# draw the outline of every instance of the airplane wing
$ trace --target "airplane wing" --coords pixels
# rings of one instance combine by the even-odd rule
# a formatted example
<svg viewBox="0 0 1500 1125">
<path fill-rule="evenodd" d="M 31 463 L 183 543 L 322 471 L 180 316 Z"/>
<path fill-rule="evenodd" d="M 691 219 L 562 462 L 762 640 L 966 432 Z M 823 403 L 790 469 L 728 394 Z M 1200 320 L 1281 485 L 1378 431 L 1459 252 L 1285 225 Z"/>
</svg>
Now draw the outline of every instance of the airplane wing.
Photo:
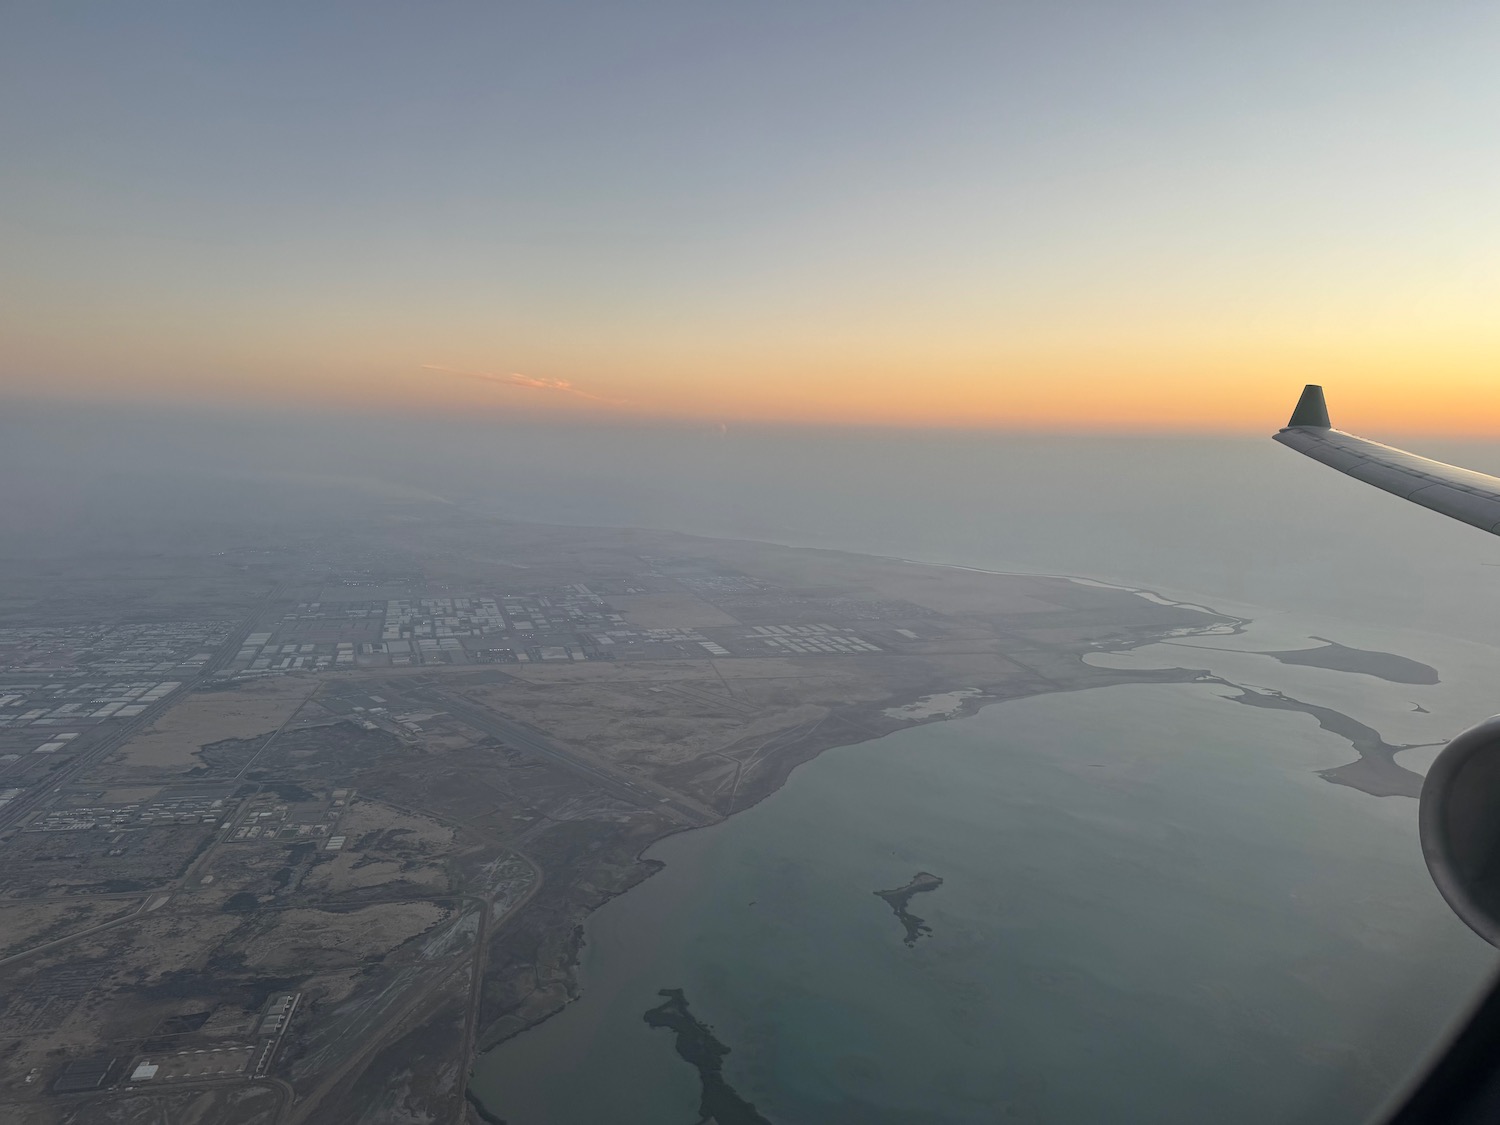
<svg viewBox="0 0 1500 1125">
<path fill-rule="evenodd" d="M 1273 436 L 1274 440 L 1361 481 L 1488 532 L 1500 535 L 1500 478 L 1435 461 L 1332 428 L 1321 386 L 1306 385 L 1288 425 Z"/>
<path fill-rule="evenodd" d="M 1424 857 L 1435 884 L 1455 913 L 1483 939 L 1500 948 L 1500 835 L 1494 811 L 1500 807 L 1500 715 L 1476 725 L 1450 741 L 1429 768 L 1421 793 L 1418 830 Z M 1276 441 L 1357 479 L 1493 534 L 1500 534 L 1500 479 L 1425 458 L 1332 428 L 1321 386 L 1307 385 L 1287 426 L 1274 435 Z M 1500 1042 L 1500 986 L 1498 982 L 1458 1035 L 1387 1120 L 1385 1125 L 1473 1125 L 1493 1119 L 1500 1097 L 1500 1068 L 1497 1064 L 1497 1046 Z"/>
</svg>

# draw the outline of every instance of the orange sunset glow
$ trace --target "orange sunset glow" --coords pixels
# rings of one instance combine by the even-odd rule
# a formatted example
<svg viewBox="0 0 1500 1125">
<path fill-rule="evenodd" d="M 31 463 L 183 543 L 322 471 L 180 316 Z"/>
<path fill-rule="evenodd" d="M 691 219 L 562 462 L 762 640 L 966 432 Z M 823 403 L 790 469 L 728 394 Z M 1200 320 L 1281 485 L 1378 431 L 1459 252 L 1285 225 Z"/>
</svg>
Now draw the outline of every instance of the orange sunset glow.
<svg viewBox="0 0 1500 1125">
<path fill-rule="evenodd" d="M 0 173 L 0 395 L 85 402 L 169 402 L 527 416 L 1029 429 L 1264 431 L 1303 382 L 1328 384 L 1347 423 L 1379 431 L 1500 434 L 1500 224 L 1492 204 L 1500 162 L 1472 142 L 1498 101 L 1479 27 L 1458 18 L 1429 29 L 1435 49 L 1412 59 L 1398 24 L 1357 30 L 1308 13 L 1282 22 L 1190 25 L 1161 40 L 1103 14 L 1074 27 L 1039 17 L 978 16 L 965 35 L 929 35 L 905 16 L 791 38 L 749 23 L 738 40 L 710 23 L 686 33 L 739 44 L 724 57 L 683 49 L 664 61 L 648 27 L 632 27 L 611 49 L 585 37 L 541 61 L 517 53 L 491 81 L 446 60 L 485 57 L 486 24 L 419 38 L 411 59 L 396 20 L 354 26 L 351 53 L 313 54 L 258 38 L 232 49 L 233 28 L 187 20 L 160 42 L 123 13 L 67 40 L 44 28 L 4 69 L 7 165 Z M 287 100 L 243 116 L 267 65 L 286 83 Z M 617 45 L 622 59 L 651 56 L 656 71 L 604 62 Z M 171 57 L 175 86 L 148 77 Z M 1058 86 L 1046 58 L 1071 77 Z"/>
</svg>

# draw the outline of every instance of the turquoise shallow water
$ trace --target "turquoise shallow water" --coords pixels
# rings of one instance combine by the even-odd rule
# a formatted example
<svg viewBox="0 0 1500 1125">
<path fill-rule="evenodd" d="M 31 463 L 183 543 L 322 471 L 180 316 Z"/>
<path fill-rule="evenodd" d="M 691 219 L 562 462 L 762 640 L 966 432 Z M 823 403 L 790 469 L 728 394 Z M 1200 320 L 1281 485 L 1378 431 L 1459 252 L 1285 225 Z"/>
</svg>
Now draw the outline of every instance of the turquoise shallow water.
<svg viewBox="0 0 1500 1125">
<path fill-rule="evenodd" d="M 1449 914 L 1429 882 L 1415 841 L 1415 801 L 1376 798 L 1325 783 L 1312 771 L 1349 760 L 1348 745 L 1301 715 L 1252 709 L 1225 700 L 1226 690 L 1203 685 L 1135 685 L 1004 702 L 967 719 L 934 723 L 820 756 L 762 804 L 713 828 L 667 839 L 649 851 L 666 869 L 591 917 L 582 971 L 583 997 L 563 1013 L 479 1060 L 475 1091 L 512 1125 L 601 1121 L 663 1125 L 697 1121 L 698 1074 L 675 1054 L 671 1035 L 641 1021 L 662 988 L 684 988 L 694 1011 L 730 1049 L 725 1077 L 772 1122 L 1360 1122 L 1399 1085 L 1466 1001 L 1492 961 L 1490 952 Z M 902 884 L 920 869 L 942 875 L 945 885 L 910 902 L 934 931 L 910 949 L 892 909 L 872 892 Z"/>
</svg>

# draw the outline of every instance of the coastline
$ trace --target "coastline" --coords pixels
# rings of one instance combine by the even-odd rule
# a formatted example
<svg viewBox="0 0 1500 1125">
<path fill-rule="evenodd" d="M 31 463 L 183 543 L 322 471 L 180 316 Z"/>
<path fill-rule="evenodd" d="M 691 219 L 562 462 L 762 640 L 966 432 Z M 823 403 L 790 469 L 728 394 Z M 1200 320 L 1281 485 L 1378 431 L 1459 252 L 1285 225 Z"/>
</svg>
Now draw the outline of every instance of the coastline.
<svg viewBox="0 0 1500 1125">
<path fill-rule="evenodd" d="M 766 815 L 658 850 L 663 874 L 590 925 L 580 1007 L 488 1068 L 478 1086 L 513 1124 L 589 1119 L 584 1108 L 608 1104 L 586 1092 L 568 1093 L 569 1073 L 593 1076 L 599 1090 L 626 1094 L 635 1073 L 661 1093 L 629 1094 L 615 1121 L 696 1121 L 677 1107 L 697 1084 L 663 1037 L 633 1031 L 659 987 L 684 989 L 695 1013 L 729 1049 L 724 1078 L 771 1121 L 855 1120 L 821 1115 L 847 1057 L 867 1060 L 844 1106 L 877 1105 L 887 1083 L 868 1070 L 924 1019 L 940 1026 L 953 1004 L 1001 1038 L 1056 1002 L 1062 1009 L 1048 1034 L 1087 1026 L 1099 1004 L 1142 987 L 1166 988 L 1175 1001 L 1146 1016 L 1124 1002 L 1110 1019 L 1143 1022 L 1142 1051 L 1170 1043 L 1186 1002 L 1208 1019 L 1241 1020 L 1261 988 L 1241 959 L 1253 951 L 1308 955 L 1341 970 L 1338 987 L 1362 996 L 1367 970 L 1420 950 L 1395 944 L 1417 932 L 1394 922 L 1422 918 L 1459 947 L 1439 916 L 1412 910 L 1432 897 L 1418 858 L 1399 829 L 1415 809 L 1320 786 L 1311 765 L 1339 741 L 1296 715 L 1251 714 L 1204 683 L 1134 689 L 1071 700 L 1020 699 L 965 731 L 908 731 L 878 747 L 852 749 L 782 789 Z M 936 932 L 908 949 L 870 888 L 906 889 L 919 869 L 946 879 L 927 911 Z M 1361 879 L 1362 860 L 1344 850 L 1307 864 L 1305 844 L 1333 833 L 1370 859 L 1381 880 L 1399 877 L 1399 892 L 1385 899 Z M 1229 1011 L 1193 991 L 1191 979 L 1215 965 L 1230 971 Z M 1281 982 L 1274 1000 L 1312 1018 L 1321 1011 L 1302 981 L 1287 995 Z M 1319 921 L 1320 903 L 1337 903 L 1358 925 L 1332 934 Z M 909 1098 L 922 1065 L 893 1062 Z M 869 1040 L 860 1031 L 867 1006 L 883 1012 Z M 1130 910 L 1136 874 L 1143 878 L 1141 910 Z M 1175 880 L 1182 912 L 1159 892 Z M 1202 923 L 1224 930 L 1221 942 L 1205 941 Z M 1285 822 L 1292 839 L 1257 831 Z M 1342 1042 L 1359 1043 L 1358 1026 L 1341 1028 Z M 1305 1076 L 1338 1061 L 1309 1061 Z M 808 1064 L 787 1056 L 811 1048 Z M 1267 917 L 1264 934 L 1245 924 Z M 1299 1042 L 1289 1031 L 1277 1049 Z"/>
<path fill-rule="evenodd" d="M 1239 693 L 1226 701 L 1308 714 L 1328 732 L 1347 739 L 1356 753 L 1356 759 L 1342 766 L 1316 771 L 1324 780 L 1376 796 L 1414 796 L 1413 781 L 1419 777 L 1394 761 L 1395 754 L 1412 746 L 1386 743 L 1376 730 L 1340 712 L 1279 695 L 1272 696 L 1227 680 L 1201 668 L 1124 669 L 1100 667 L 1084 661 L 1085 650 L 1074 652 L 1071 671 L 1087 670 L 1087 676 L 1067 683 L 1045 675 L 1016 690 L 968 694 L 969 683 L 938 684 L 918 700 L 946 691 L 958 693 L 956 707 L 918 720 L 891 722 L 885 711 L 914 703 L 909 697 L 884 699 L 843 709 L 832 722 L 824 723 L 739 790 L 733 807 L 725 810 L 725 818 L 752 808 L 782 788 L 798 768 L 830 749 L 857 745 L 924 724 L 971 717 L 990 705 L 1017 699 L 1128 684 L 1217 683 Z M 1243 632 L 1253 619 L 1221 614 L 1201 606 L 1172 602 L 1159 596 L 1143 599 L 1151 604 L 1212 614 L 1211 620 L 1192 628 L 1175 627 L 1139 631 L 1127 641 L 1091 650 L 1118 653 L 1188 636 L 1212 636 Z M 579 973 L 584 934 L 580 925 L 567 967 L 568 998 L 521 1026 L 511 1026 L 503 1035 L 483 1040 L 482 1051 L 491 1051 L 551 1018 L 582 994 Z M 643 844 L 634 857 L 641 870 L 639 878 L 595 904 L 591 912 L 659 872 L 665 864 L 644 856 L 663 839 L 694 829 L 685 826 L 664 831 Z M 1140 596 L 1133 588 L 1084 580 L 1079 585 Z M 1069 575 L 1019 576 L 1071 580 Z M 1285 653 L 1255 653 L 1280 660 Z"/>
<path fill-rule="evenodd" d="M 1204 670 L 1187 668 L 1125 670 L 1097 667 L 1084 662 L 1083 656 L 1097 648 L 1079 646 L 1071 652 L 1067 669 L 1072 681 L 1058 679 L 1053 668 L 1030 669 L 1035 675 L 1024 685 L 995 685 L 977 695 L 962 695 L 954 709 L 917 720 L 893 721 L 885 713 L 937 694 L 964 691 L 972 686 L 961 676 L 948 683 L 936 682 L 914 700 L 908 693 L 845 707 L 811 733 L 800 738 L 737 792 L 731 807 L 723 809 L 724 820 L 752 808 L 784 787 L 798 768 L 832 749 L 857 746 L 915 726 L 971 717 L 987 707 L 1017 699 L 1131 684 L 1200 683 Z M 598 898 L 570 933 L 565 962 L 554 966 L 561 978 L 562 992 L 553 991 L 550 1002 L 519 1020 L 503 1018 L 487 1023 L 477 1040 L 465 1097 L 483 1122 L 503 1120 L 498 1109 L 486 1104 L 471 1080 L 481 1056 L 503 1048 L 508 1042 L 548 1021 L 582 996 L 580 971 L 587 919 L 602 906 L 636 888 L 663 869 L 665 862 L 646 858 L 646 853 L 666 838 L 718 825 L 669 826 L 639 843 L 633 854 L 634 878 Z M 1159 596 L 1146 603 L 1212 617 L 1201 625 L 1186 627 L 1179 623 L 1134 629 L 1127 643 L 1112 643 L 1107 650 L 1120 653 L 1182 635 L 1221 635 L 1242 630 L 1245 620 L 1195 605 L 1172 602 Z M 1062 575 L 1016 574 L 893 559 L 904 565 L 1013 578 L 1061 581 L 1139 597 L 1140 590 Z"/>
<path fill-rule="evenodd" d="M 778 759 L 776 771 L 761 775 L 724 819 L 744 813 L 784 788 L 798 768 L 830 750 L 857 746 L 915 726 L 968 718 L 989 706 L 1016 699 L 1133 684 L 1195 683 L 1201 681 L 1201 673 L 1190 668 L 1107 675 L 1087 684 L 1050 686 L 1014 695 L 964 699 L 960 709 L 924 720 L 896 724 L 891 730 L 878 731 L 864 728 L 854 719 L 844 726 L 851 734 L 822 733 L 804 742 L 795 754 Z M 666 828 L 639 845 L 632 860 L 640 869 L 638 876 L 595 901 L 572 935 L 570 958 L 562 969 L 566 979 L 566 997 L 522 1022 L 499 1020 L 486 1027 L 476 1042 L 476 1059 L 547 1021 L 580 996 L 578 973 L 584 941 L 583 930 L 587 917 L 617 897 L 628 893 L 664 868 L 664 861 L 646 858 L 646 853 L 668 838 L 717 827 L 723 820 L 709 825 L 679 825 Z M 878 704 L 869 707 L 872 719 L 887 708 Z"/>
</svg>

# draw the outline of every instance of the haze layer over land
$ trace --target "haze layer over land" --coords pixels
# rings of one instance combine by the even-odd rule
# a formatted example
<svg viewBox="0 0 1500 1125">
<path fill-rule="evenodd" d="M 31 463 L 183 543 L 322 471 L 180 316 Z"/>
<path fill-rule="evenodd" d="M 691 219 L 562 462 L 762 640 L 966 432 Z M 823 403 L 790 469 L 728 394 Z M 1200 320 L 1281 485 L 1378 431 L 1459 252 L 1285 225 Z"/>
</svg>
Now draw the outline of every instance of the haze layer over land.
<svg viewBox="0 0 1500 1125">
<path fill-rule="evenodd" d="M 111 409 L 31 403 L 0 412 L 0 470 L 7 481 L 12 558 L 121 548 L 148 553 L 163 535 L 240 528 L 248 539 L 317 510 L 324 488 L 352 511 L 383 501 L 440 497 L 504 518 L 553 523 L 667 528 L 706 535 L 845 549 L 958 565 L 1087 575 L 1135 586 L 1166 586 L 1188 597 L 1442 632 L 1486 643 L 1500 630 L 1492 611 L 1497 541 L 1308 464 L 1262 437 L 1178 438 L 764 427 L 549 425 L 448 419 L 418 412 L 399 417 L 147 407 Z M 1420 452 L 1500 474 L 1500 446 L 1414 438 L 1408 445 Z M 1371 435 L 1402 442 L 1401 433 Z"/>
<path fill-rule="evenodd" d="M 1171 840 L 1144 889 L 1166 918 L 1201 909 L 1203 889 L 1269 849 L 1232 897 L 1233 943 L 1191 928 L 1177 935 L 1211 977 L 1249 959 L 1278 979 L 1277 1036 L 1256 1038 L 1254 1006 L 1210 1004 L 1227 1022 L 1201 1085 L 1159 1108 L 1167 1117 L 1227 1104 L 1289 1050 L 1307 1090 L 1326 1080 L 1339 1113 L 1372 1105 L 1419 1055 L 1490 964 L 1421 875 L 1408 797 L 1434 746 L 1494 706 L 1491 635 L 1487 540 L 1303 464 L 1271 443 L 763 430 L 500 428 L 413 418 L 110 413 L 38 407 L 6 416 L 0 463 L 16 521 L 3 555 L 5 923 L 6 1111 L 36 1124 L 168 1111 L 256 1125 L 305 1120 L 376 1123 L 396 1104 L 419 1122 L 471 1114 L 461 1076 L 489 1046 L 475 1098 L 523 1122 L 553 1102 L 548 1077 L 634 1058 L 673 1099 L 788 1123 L 820 1119 L 795 1070 L 744 1071 L 765 1045 L 733 1002 L 738 970 L 757 971 L 701 927 L 698 909 L 752 887 L 695 841 L 757 841 L 774 808 L 800 809 L 801 859 L 840 888 L 806 901 L 850 903 L 827 922 L 860 947 L 819 944 L 851 973 L 892 952 L 936 960 L 948 990 L 972 986 L 954 940 L 990 948 L 1016 917 L 972 897 L 1028 869 L 1028 807 L 1070 808 L 1051 854 L 1087 866 Z M 1087 987 L 1059 998 L 1047 982 L 1101 980 L 1126 997 L 1139 980 L 1115 922 L 1022 879 L 1037 932 L 1068 934 L 1074 967 L 1034 969 L 1056 1035 L 1104 1001 Z M 610 920 L 666 895 L 681 960 L 667 942 L 618 995 L 595 968 L 637 948 Z M 1177 1012 L 1131 1042 L 1174 1058 L 1204 999 L 1161 980 Z M 897 795 L 899 839 L 857 848 L 819 792 L 856 820 Z M 1367 1068 L 1363 1036 L 1420 981 L 1423 1007 Z M 1091 733 L 1113 712 L 1160 716 L 1168 741 L 1139 730 L 1110 756 Z M 1008 794 L 937 848 L 932 832 L 981 781 Z M 737 904 L 780 932 L 803 932 L 798 903 L 751 891 Z M 1252 923 L 1293 876 L 1325 887 L 1269 930 Z M 1048 739 L 1007 740 L 1006 700 L 1055 695 L 1032 725 Z M 849 1072 L 840 1090 L 898 1114 L 915 1087 L 875 1087 Z M 827 790 L 798 791 L 793 766 L 843 746 Z M 570 1037 L 615 994 L 632 1003 L 586 1050 Z M 1316 907 L 1327 898 L 1402 904 L 1396 920 Z M 1253 777 L 1260 798 L 1225 807 L 1226 777 Z M 1130 1083 L 1098 1086 L 1099 1104 L 1146 1105 Z M 1334 993 L 1311 995 L 1294 968 L 1309 956 Z M 865 985 L 853 978 L 821 1010 L 846 1014 Z M 1289 853 L 1280 816 L 1317 830 Z M 1110 1027 L 1130 1027 L 1138 1007 L 1110 1000 Z M 897 776 L 934 769 L 927 801 Z M 1323 857 L 1324 833 L 1369 845 Z M 1052 1102 L 1031 1087 L 1016 1105 L 1040 1113 Z M 519 1060 L 534 1086 L 495 1081 Z M 873 1038 L 858 1053 L 893 1078 Z M 862 745 L 897 772 L 860 768 Z M 900 985 L 880 1019 L 905 1015 Z M 823 832 L 855 851 L 837 864 Z M 740 538 L 695 538 L 649 524 Z M 1149 1058 L 1116 1072 L 1149 1077 Z"/>
</svg>

